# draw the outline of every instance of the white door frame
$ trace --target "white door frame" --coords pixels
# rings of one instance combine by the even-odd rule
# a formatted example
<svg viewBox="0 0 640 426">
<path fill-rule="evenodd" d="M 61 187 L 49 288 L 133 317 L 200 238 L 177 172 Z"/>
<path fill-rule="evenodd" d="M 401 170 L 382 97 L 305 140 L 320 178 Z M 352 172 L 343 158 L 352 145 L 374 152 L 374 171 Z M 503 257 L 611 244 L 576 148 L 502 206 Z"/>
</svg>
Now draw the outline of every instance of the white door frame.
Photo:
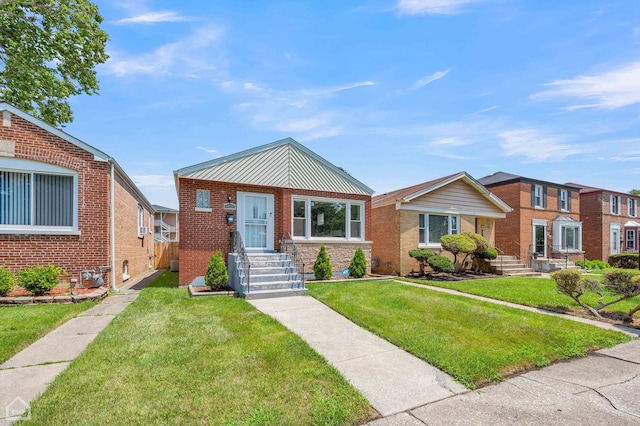
<svg viewBox="0 0 640 426">
<path fill-rule="evenodd" d="M 237 230 L 241 235 L 247 251 L 274 251 L 274 194 L 243 192 L 237 192 L 236 198 L 237 202 Z M 267 201 L 267 210 L 266 214 L 267 218 L 266 231 L 266 247 L 262 248 L 252 248 L 246 247 L 245 234 L 245 196 L 254 196 L 265 197 Z"/>
<path fill-rule="evenodd" d="M 619 224 L 610 224 L 610 239 L 609 243 L 610 249 L 610 253 L 611 255 L 620 253 L 620 248 L 621 228 Z"/>
<path fill-rule="evenodd" d="M 541 254 L 537 254 L 539 258 L 547 258 L 547 220 L 538 220 L 534 219 L 532 222 L 532 253 L 538 253 L 536 249 L 537 248 L 536 239 L 536 228 L 539 227 L 543 228 L 543 250 Z"/>
</svg>

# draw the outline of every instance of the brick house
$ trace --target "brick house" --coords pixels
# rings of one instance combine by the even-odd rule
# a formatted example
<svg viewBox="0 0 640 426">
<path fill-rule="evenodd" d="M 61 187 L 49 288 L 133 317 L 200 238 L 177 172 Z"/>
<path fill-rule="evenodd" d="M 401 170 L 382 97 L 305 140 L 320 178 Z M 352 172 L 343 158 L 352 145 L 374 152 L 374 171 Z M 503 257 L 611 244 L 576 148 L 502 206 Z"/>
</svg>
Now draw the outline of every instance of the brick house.
<svg viewBox="0 0 640 426">
<path fill-rule="evenodd" d="M 590 260 L 600 260 L 607 262 L 610 255 L 627 252 L 638 253 L 640 228 L 640 219 L 638 215 L 638 205 L 640 196 L 570 183 L 570 185 L 580 188 L 580 214 L 584 230 L 583 246 L 586 258 Z"/>
<path fill-rule="evenodd" d="M 507 255 L 517 256 L 522 262 L 527 263 L 536 270 L 543 271 L 562 267 L 561 263 L 552 263 L 552 259 L 577 260 L 583 258 L 583 225 L 580 218 L 580 188 L 567 184 L 554 183 L 501 172 L 478 179 L 482 184 L 515 209 L 504 218 L 496 220 L 495 246 Z"/>
<path fill-rule="evenodd" d="M 373 244 L 372 248 L 373 272 L 385 274 L 399 274 L 404 275 L 419 268 L 417 261 L 408 255 L 409 250 L 420 248 L 430 248 L 436 251 L 441 250 L 440 239 L 443 235 L 467 232 L 475 232 L 482 235 L 493 245 L 495 237 L 495 220 L 503 218 L 512 210 L 506 203 L 492 193 L 466 172 L 455 174 L 376 196 L 372 200 L 372 226 Z"/>
<path fill-rule="evenodd" d="M 371 242 L 367 240 L 370 234 L 371 189 L 291 138 L 287 138 L 231 155 L 180 169 L 174 172 L 179 201 L 180 243 L 180 285 L 185 286 L 204 275 L 210 255 L 219 249 L 228 260 L 228 254 L 236 251 L 232 244 L 236 235 L 240 236 L 247 254 L 261 254 L 282 251 L 282 238 L 293 241 L 304 258 L 307 273 L 311 272 L 321 244 L 325 245 L 335 273 L 348 266 L 357 248 L 362 248 L 369 263 Z"/>
<path fill-rule="evenodd" d="M 81 271 L 95 269 L 100 266 L 106 267 L 105 283 L 115 288 L 125 280 L 148 270 L 154 256 L 153 237 L 150 231 L 153 221 L 153 210 L 149 202 L 112 157 L 97 149 L 7 103 L 0 101 L 1 124 L 0 133 L 0 262 L 15 271 L 30 265 L 44 265 L 53 264 L 61 267 L 68 274 L 68 278 L 79 278 Z"/>
</svg>

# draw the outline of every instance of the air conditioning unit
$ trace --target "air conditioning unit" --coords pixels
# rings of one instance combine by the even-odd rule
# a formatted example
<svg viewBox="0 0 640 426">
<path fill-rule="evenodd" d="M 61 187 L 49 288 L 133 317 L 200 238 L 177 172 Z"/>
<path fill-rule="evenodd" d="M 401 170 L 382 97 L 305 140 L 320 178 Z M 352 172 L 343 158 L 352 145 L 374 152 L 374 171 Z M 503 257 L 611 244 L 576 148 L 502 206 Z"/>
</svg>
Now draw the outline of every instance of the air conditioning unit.
<svg viewBox="0 0 640 426">
<path fill-rule="evenodd" d="M 140 226 L 139 228 L 138 235 L 141 236 L 145 235 L 149 233 L 149 228 L 145 226 Z"/>
</svg>

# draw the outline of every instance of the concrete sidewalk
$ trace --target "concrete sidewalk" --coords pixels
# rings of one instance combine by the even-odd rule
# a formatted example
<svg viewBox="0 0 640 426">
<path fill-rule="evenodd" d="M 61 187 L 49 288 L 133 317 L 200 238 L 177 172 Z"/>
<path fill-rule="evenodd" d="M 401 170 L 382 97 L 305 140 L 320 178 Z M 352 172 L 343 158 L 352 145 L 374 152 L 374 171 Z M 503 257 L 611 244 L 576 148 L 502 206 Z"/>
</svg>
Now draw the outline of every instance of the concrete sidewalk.
<svg viewBox="0 0 640 426">
<path fill-rule="evenodd" d="M 94 307 L 83 312 L 41 338 L 28 347 L 0 365 L 0 426 L 9 425 L 28 412 L 31 401 L 45 391 L 59 373 L 65 370 L 73 359 L 77 357 L 112 320 L 118 314 L 137 298 L 139 289 L 144 287 L 156 277 L 160 271 L 129 284 L 118 293 L 112 294 Z"/>
<path fill-rule="evenodd" d="M 628 426 L 640 424 L 640 340 L 636 340 L 608 349 L 604 349 L 584 358 L 563 362 L 538 370 L 526 373 L 498 384 L 429 404 L 419 408 L 368 423 L 372 426 L 473 425 L 540 425 L 575 426 L 602 424 Z"/>
<path fill-rule="evenodd" d="M 381 415 L 388 416 L 469 391 L 446 374 L 425 362 L 365 330 L 311 297 L 293 296 L 280 298 L 249 300 L 257 309 L 273 317 L 304 340 L 333 366 L 356 388 L 364 395 Z"/>
</svg>

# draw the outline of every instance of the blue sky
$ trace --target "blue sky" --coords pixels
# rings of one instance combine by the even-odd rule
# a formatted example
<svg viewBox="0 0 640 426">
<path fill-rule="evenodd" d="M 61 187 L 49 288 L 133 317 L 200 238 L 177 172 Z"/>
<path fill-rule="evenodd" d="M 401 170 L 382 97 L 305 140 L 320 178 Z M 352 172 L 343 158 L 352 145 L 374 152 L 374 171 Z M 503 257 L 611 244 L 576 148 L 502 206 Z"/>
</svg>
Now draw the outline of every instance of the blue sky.
<svg viewBox="0 0 640 426">
<path fill-rule="evenodd" d="M 465 170 L 477 178 L 499 171 L 560 183 L 573 182 L 624 192 L 640 185 L 640 2 L 625 0 L 596 1 L 496 0 L 202 1 L 98 1 L 108 35 L 108 62 L 98 67 L 100 95 L 72 98 L 75 120 L 64 130 L 113 156 L 154 204 L 178 207 L 173 181 L 173 170 L 291 136 L 380 193 Z"/>
</svg>

